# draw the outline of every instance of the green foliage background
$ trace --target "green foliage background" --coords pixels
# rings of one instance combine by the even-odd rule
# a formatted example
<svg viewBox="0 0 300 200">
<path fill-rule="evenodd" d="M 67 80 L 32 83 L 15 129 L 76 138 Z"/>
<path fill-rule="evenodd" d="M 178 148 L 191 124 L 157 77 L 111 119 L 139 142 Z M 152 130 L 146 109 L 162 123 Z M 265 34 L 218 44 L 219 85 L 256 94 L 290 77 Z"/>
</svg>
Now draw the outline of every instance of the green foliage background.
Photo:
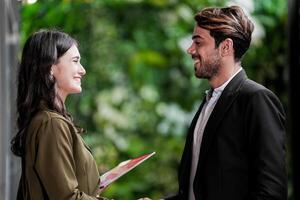
<svg viewBox="0 0 300 200">
<path fill-rule="evenodd" d="M 194 23 L 193 16 L 197 11 L 206 6 L 223 6 L 229 2 L 222 0 L 80 0 L 40 0 L 36 3 L 31 5 L 21 5 L 21 45 L 32 32 L 42 28 L 57 28 L 68 33 L 79 41 L 83 65 L 86 69 L 87 73 L 83 81 L 83 92 L 78 95 L 73 95 L 68 98 L 67 105 L 76 122 L 89 132 L 83 137 L 92 149 L 101 173 L 113 167 L 121 161 L 149 152 L 156 151 L 156 155 L 152 158 L 114 183 L 105 190 L 104 196 L 115 199 L 130 200 L 145 196 L 158 199 L 177 190 L 177 169 L 184 144 L 186 129 L 202 99 L 204 91 L 208 88 L 207 82 L 194 78 L 192 61 L 185 51 L 184 44 L 191 39 Z M 253 6 L 252 16 L 261 26 L 261 37 L 254 41 L 251 48 L 244 58 L 243 65 L 247 72 L 249 77 L 263 84 L 275 92 L 280 98 L 286 108 L 288 108 L 287 89 L 287 2 L 283 0 L 253 0 Z"/>
</svg>

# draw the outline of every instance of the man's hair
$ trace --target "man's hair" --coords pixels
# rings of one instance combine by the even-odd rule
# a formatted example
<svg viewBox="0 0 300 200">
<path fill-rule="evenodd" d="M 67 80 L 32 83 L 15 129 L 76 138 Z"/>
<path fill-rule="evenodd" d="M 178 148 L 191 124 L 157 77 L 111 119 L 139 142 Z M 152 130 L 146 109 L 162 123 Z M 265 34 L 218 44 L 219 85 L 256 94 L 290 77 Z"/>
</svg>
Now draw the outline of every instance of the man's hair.
<svg viewBox="0 0 300 200">
<path fill-rule="evenodd" d="M 206 8 L 197 13 L 194 18 L 196 21 L 198 26 L 205 29 L 210 31 L 210 35 L 215 39 L 215 44 L 217 48 L 222 41 L 223 41 L 227 38 L 231 38 L 233 41 L 234 55 L 235 61 L 239 61 L 248 49 L 250 45 L 251 39 L 251 35 L 253 31 L 254 27 L 253 23 L 252 23 L 240 7 L 236 6 L 230 6 L 232 7 L 216 8 Z"/>
</svg>

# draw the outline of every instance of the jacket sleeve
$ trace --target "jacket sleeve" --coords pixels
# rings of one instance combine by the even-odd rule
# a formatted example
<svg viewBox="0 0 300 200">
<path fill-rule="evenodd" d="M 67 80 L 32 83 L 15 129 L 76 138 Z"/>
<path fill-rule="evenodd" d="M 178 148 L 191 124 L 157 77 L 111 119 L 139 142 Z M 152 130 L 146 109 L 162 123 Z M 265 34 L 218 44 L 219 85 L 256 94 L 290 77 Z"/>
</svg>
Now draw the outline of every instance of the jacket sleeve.
<svg viewBox="0 0 300 200">
<path fill-rule="evenodd" d="M 78 189 L 78 184 L 75 173 L 75 164 L 73 154 L 73 145 L 72 136 L 68 124 L 61 119 L 53 118 L 43 123 L 44 124 L 40 127 L 39 134 L 37 143 L 37 151 L 35 163 L 34 167 L 39 178 L 49 198 L 49 199 L 62 200 L 75 200 L 79 199 L 84 200 L 96 200 L 96 197 L 89 196 L 83 192 Z"/>
<path fill-rule="evenodd" d="M 247 200 L 265 200 L 269 199 L 276 200 L 283 200 L 287 199 L 287 181 L 286 168 L 285 125 L 285 115 L 282 106 L 276 96 L 268 90 L 259 90 L 250 98 L 246 113 L 247 124 L 247 128 L 249 138 L 250 166 L 250 194 Z"/>
</svg>

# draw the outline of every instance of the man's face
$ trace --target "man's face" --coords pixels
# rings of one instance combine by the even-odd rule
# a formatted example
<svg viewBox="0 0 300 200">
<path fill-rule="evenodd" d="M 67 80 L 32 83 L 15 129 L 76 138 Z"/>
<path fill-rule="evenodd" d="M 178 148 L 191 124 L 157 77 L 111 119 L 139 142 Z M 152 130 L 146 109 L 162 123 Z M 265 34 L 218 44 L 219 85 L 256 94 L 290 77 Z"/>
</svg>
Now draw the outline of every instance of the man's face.
<svg viewBox="0 0 300 200">
<path fill-rule="evenodd" d="M 196 25 L 193 32 L 192 41 L 193 39 L 192 45 L 188 48 L 187 52 L 191 55 L 193 60 L 194 60 L 194 64 L 195 76 L 199 78 L 205 78 L 209 80 L 213 77 L 217 75 L 219 73 L 220 65 L 220 61 L 219 48 L 215 48 L 215 42 L 214 38 L 210 35 L 209 31 L 200 27 Z"/>
</svg>

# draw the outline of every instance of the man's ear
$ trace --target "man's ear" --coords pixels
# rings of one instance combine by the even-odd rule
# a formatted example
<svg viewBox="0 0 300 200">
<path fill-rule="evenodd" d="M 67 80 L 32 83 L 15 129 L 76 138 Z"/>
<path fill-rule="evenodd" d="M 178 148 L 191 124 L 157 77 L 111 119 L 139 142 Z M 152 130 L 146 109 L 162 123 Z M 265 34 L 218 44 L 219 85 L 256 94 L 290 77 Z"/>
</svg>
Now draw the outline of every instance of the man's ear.
<svg viewBox="0 0 300 200">
<path fill-rule="evenodd" d="M 234 55 L 233 40 L 230 38 L 226 38 L 225 40 L 220 43 L 220 46 L 221 56 L 225 57 L 224 56 Z"/>
</svg>

